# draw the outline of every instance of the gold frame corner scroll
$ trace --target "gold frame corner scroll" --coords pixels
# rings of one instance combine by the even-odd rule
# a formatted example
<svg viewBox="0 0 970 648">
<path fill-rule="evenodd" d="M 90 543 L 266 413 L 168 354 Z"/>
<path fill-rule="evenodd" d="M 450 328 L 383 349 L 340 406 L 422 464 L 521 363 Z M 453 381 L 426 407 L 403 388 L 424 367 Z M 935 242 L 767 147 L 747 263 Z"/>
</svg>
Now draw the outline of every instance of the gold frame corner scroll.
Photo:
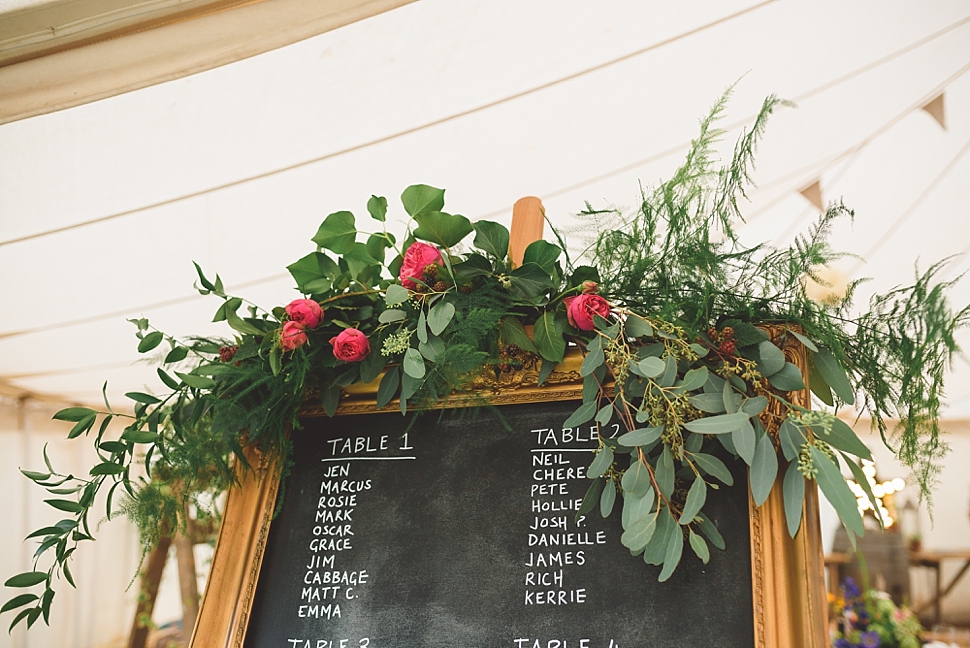
<svg viewBox="0 0 970 648">
<path fill-rule="evenodd" d="M 752 594 L 755 648 L 822 648 L 827 645 L 827 614 L 816 489 L 807 491 L 801 528 L 794 541 L 788 536 L 780 481 L 760 509 L 749 499 L 752 575 Z M 190 648 L 243 648 L 251 608 L 276 501 L 281 471 L 279 458 L 261 453 L 250 447 L 245 451 L 252 470 L 237 466 L 238 485 L 230 489 L 208 581 L 203 595 L 199 615 L 190 644 Z M 474 395 L 452 399 L 447 406 L 456 407 L 486 403 L 497 405 L 582 399 L 582 382 L 578 372 L 583 358 L 578 349 L 571 349 L 565 361 L 551 374 L 543 387 L 537 387 L 535 367 L 475 385 Z M 378 410 L 376 403 L 377 381 L 364 385 L 352 385 L 344 394 L 337 415 L 356 415 L 398 410 L 397 400 Z M 807 361 L 803 348 L 782 344 L 788 359 L 801 368 L 807 385 Z M 324 414 L 317 406 L 307 405 L 300 414 L 310 417 Z M 795 400 L 808 402 L 807 390 Z M 768 330 L 774 340 L 780 337 L 774 330 Z"/>
</svg>

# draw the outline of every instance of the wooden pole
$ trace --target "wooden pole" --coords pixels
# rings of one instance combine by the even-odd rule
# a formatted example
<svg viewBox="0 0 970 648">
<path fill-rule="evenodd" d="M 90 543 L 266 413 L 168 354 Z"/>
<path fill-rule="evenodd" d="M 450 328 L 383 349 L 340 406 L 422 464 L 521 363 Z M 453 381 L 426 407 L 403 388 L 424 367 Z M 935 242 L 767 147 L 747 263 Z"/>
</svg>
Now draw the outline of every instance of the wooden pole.
<svg viewBox="0 0 970 648">
<path fill-rule="evenodd" d="M 509 250 L 510 258 L 515 266 L 521 265 L 524 253 L 529 244 L 542 238 L 544 223 L 545 211 L 540 199 L 533 196 L 527 196 L 516 201 L 514 205 L 510 235 Z"/>
<path fill-rule="evenodd" d="M 171 543 L 171 537 L 162 534 L 157 545 L 149 554 L 141 575 L 140 594 L 128 642 L 127 648 L 145 648 L 148 634 L 151 629 L 150 623 L 162 575 Z"/>
<path fill-rule="evenodd" d="M 181 599 L 183 615 L 182 619 L 183 637 L 191 637 L 199 611 L 199 598 L 196 567 L 192 539 L 179 531 L 175 538 L 176 556 L 177 560 Z"/>
</svg>

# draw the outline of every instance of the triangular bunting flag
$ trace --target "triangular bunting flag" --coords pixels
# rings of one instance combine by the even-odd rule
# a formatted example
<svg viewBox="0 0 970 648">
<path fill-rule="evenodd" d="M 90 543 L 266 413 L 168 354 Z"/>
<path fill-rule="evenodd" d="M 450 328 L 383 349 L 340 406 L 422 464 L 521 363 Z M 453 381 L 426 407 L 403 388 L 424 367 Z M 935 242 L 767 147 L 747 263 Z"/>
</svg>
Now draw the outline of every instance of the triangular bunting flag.
<svg viewBox="0 0 970 648">
<path fill-rule="evenodd" d="M 811 184 L 800 191 L 799 193 L 814 206 L 820 211 L 825 211 L 820 185 L 820 181 L 816 180 Z"/>
<path fill-rule="evenodd" d="M 936 122 L 946 131 L 944 99 L 944 93 L 942 93 L 920 108 L 933 117 Z"/>
</svg>

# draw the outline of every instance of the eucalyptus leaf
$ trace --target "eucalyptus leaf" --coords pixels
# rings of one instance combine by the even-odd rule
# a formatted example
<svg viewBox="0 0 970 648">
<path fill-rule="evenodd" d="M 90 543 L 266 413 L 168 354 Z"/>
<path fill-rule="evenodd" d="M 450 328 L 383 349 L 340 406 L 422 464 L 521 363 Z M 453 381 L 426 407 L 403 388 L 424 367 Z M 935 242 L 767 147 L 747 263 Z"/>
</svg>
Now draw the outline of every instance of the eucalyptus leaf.
<svg viewBox="0 0 970 648">
<path fill-rule="evenodd" d="M 795 365 L 789 362 L 786 362 L 783 369 L 767 377 L 770 384 L 778 390 L 786 392 L 797 391 L 805 389 L 804 383 L 802 379 L 801 370 Z"/>
<path fill-rule="evenodd" d="M 656 530 L 657 516 L 647 514 L 632 522 L 628 529 L 621 536 L 620 542 L 633 552 L 637 552 L 645 548 L 652 538 Z"/>
<path fill-rule="evenodd" d="M 757 416 L 767 408 L 768 402 L 767 398 L 763 396 L 758 396 L 745 399 L 739 410 L 753 417 Z"/>
<path fill-rule="evenodd" d="M 863 535 L 864 531 L 862 519 L 857 506 L 857 501 L 842 475 L 837 465 L 824 453 L 813 447 L 811 453 L 813 464 L 817 470 L 816 480 L 823 494 L 834 507 L 840 518 L 847 528 L 859 536 Z"/>
<path fill-rule="evenodd" d="M 655 378 L 663 374 L 667 366 L 665 362 L 659 358 L 655 357 L 648 357 L 639 361 L 637 364 L 642 376 L 649 378 Z"/>
<path fill-rule="evenodd" d="M 437 336 L 443 332 L 455 314 L 455 306 L 450 302 L 441 300 L 432 307 L 429 313 L 427 323 L 432 333 Z"/>
<path fill-rule="evenodd" d="M 414 378 L 419 379 L 424 378 L 426 370 L 425 361 L 418 350 L 410 347 L 405 353 L 402 365 L 405 374 Z"/>
<path fill-rule="evenodd" d="M 819 349 L 812 340 L 805 336 L 791 329 L 787 329 L 787 332 L 793 335 L 797 339 L 808 349 L 813 352 L 818 352 Z"/>
<path fill-rule="evenodd" d="M 664 498 L 668 498 L 672 495 L 675 483 L 675 472 L 672 453 L 669 445 L 664 445 L 663 449 L 657 461 L 655 476 L 656 481 L 660 492 Z"/>
<path fill-rule="evenodd" d="M 694 518 L 704 505 L 706 501 L 707 491 L 707 486 L 703 478 L 699 476 L 697 476 L 688 492 L 686 500 L 679 521 L 680 525 L 685 525 L 692 522 Z"/>
<path fill-rule="evenodd" d="M 647 492 L 651 486 L 651 482 L 648 469 L 641 460 L 636 460 L 624 473 L 621 481 L 621 485 L 624 491 L 629 492 L 635 496 L 639 497 L 643 497 Z"/>
<path fill-rule="evenodd" d="M 786 361 L 784 353 L 770 341 L 764 341 L 757 345 L 760 358 L 758 362 L 758 370 L 764 377 L 768 377 L 780 371 L 784 368 Z"/>
<path fill-rule="evenodd" d="M 617 440 L 620 445 L 631 447 L 644 446 L 654 442 L 659 439 L 664 430 L 664 426 L 662 425 L 657 427 L 636 429 L 620 436 Z"/>
<path fill-rule="evenodd" d="M 692 454 L 691 458 L 698 467 L 706 473 L 718 479 L 727 486 L 733 485 L 733 477 L 730 471 L 718 457 L 700 452 Z"/>
<path fill-rule="evenodd" d="M 798 468 L 797 462 L 792 462 L 787 469 L 783 484 L 783 495 L 787 526 L 790 537 L 794 538 L 800 526 L 802 516 L 805 487 L 805 480 Z"/>
<path fill-rule="evenodd" d="M 563 424 L 563 428 L 574 428 L 592 419 L 597 411 L 597 401 L 585 402 L 575 411 L 567 419 Z"/>
<path fill-rule="evenodd" d="M 749 466 L 753 463 L 757 442 L 757 438 L 754 428 L 748 420 L 736 430 L 731 433 L 731 439 L 736 452 Z"/>
<path fill-rule="evenodd" d="M 387 307 L 392 308 L 401 305 L 409 299 L 410 293 L 407 288 L 399 284 L 390 284 L 387 288 L 385 293 L 384 300 Z"/>
<path fill-rule="evenodd" d="M 577 511 L 575 519 L 578 523 L 579 519 L 593 510 L 600 498 L 605 481 L 604 477 L 600 477 L 593 480 L 582 501 L 580 507 Z"/>
<path fill-rule="evenodd" d="M 689 532 L 689 542 L 693 551 L 702 562 L 702 563 L 707 564 L 710 558 L 710 551 L 706 543 L 702 537 L 690 529 Z"/>
<path fill-rule="evenodd" d="M 595 416 L 595 420 L 599 425 L 604 426 L 608 424 L 613 414 L 613 403 L 609 403 L 598 410 Z"/>
<path fill-rule="evenodd" d="M 376 399 L 378 408 L 383 408 L 392 400 L 397 390 L 400 383 L 400 371 L 399 367 L 394 367 L 385 374 L 379 385 Z"/>
<path fill-rule="evenodd" d="M 671 532 L 665 554 L 663 566 L 660 574 L 658 578 L 658 582 L 665 582 L 672 574 L 678 566 L 682 556 L 683 547 L 684 541 L 683 534 L 678 526 Z"/>
<path fill-rule="evenodd" d="M 876 517 L 884 529 L 885 527 L 885 522 L 880 508 L 872 490 L 869 480 L 859 465 L 853 460 L 844 454 L 841 455 L 843 459 L 849 467 L 856 481 L 863 490 L 872 506 Z"/>
<path fill-rule="evenodd" d="M 675 531 L 679 533 L 680 527 L 669 511 L 666 507 L 662 507 L 658 511 L 656 519 L 656 529 L 650 541 L 647 545 L 644 551 L 643 558 L 644 562 L 648 564 L 660 565 L 664 562 L 664 558 L 671 535 Z"/>
<path fill-rule="evenodd" d="M 761 506 L 769 495 L 776 479 L 778 468 L 778 460 L 772 440 L 769 435 L 765 434 L 758 440 L 749 474 L 752 496 L 756 506 Z"/>
<path fill-rule="evenodd" d="M 584 377 L 592 374 L 595 369 L 604 363 L 605 359 L 601 346 L 597 344 L 594 349 L 592 344 L 590 344 L 589 351 L 584 358 L 583 362 L 580 369 L 580 376 Z"/>
<path fill-rule="evenodd" d="M 634 314 L 630 314 L 624 323 L 624 331 L 626 335 L 633 338 L 650 337 L 654 336 L 654 330 L 650 323 L 643 318 Z"/>
<path fill-rule="evenodd" d="M 404 311 L 399 309 L 388 309 L 383 311 L 382 311 L 378 317 L 378 322 L 386 324 L 405 320 L 408 314 Z"/>
<path fill-rule="evenodd" d="M 703 412 L 715 414 L 724 413 L 725 411 L 724 399 L 720 393 L 704 393 L 691 396 L 688 399 L 692 406 Z"/>
<path fill-rule="evenodd" d="M 854 392 L 842 365 L 828 349 L 823 348 L 811 356 L 814 364 L 825 381 L 842 401 L 849 405 L 854 405 Z"/>
<path fill-rule="evenodd" d="M 677 363 L 673 355 L 667 355 L 665 359 L 665 366 L 664 371 L 658 382 L 659 386 L 665 388 L 673 386 L 677 373 Z"/>
<path fill-rule="evenodd" d="M 602 447 L 596 454 L 593 460 L 590 464 L 586 472 L 586 476 L 591 479 L 599 477 L 613 464 L 614 458 L 614 452 L 608 447 Z"/>
<path fill-rule="evenodd" d="M 804 434 L 798 426 L 787 417 L 782 423 L 779 429 L 779 439 L 782 451 L 786 460 L 791 461 L 797 457 L 806 439 Z"/>
<path fill-rule="evenodd" d="M 825 404 L 831 407 L 834 407 L 834 400 L 831 388 L 824 379 L 810 355 L 808 363 L 809 375 L 809 386 L 812 392 Z"/>
<path fill-rule="evenodd" d="M 690 370 L 686 373 L 682 382 L 678 387 L 684 391 L 694 391 L 702 388 L 707 381 L 709 372 L 706 366 L 703 366 Z"/>
<path fill-rule="evenodd" d="M 723 414 L 696 419 L 685 423 L 684 426 L 687 430 L 697 433 L 704 434 L 723 434 L 732 432 L 746 423 L 749 423 L 749 416 L 742 412 L 738 412 L 731 414 Z"/>
<path fill-rule="evenodd" d="M 872 460 L 871 451 L 859 438 L 851 427 L 843 421 L 833 416 L 826 417 L 830 425 L 830 430 L 826 431 L 823 426 L 812 426 L 818 437 L 833 447 L 861 458 Z"/>
<path fill-rule="evenodd" d="M 703 514 L 699 514 L 698 517 L 700 520 L 699 527 L 701 531 L 716 548 L 723 550 L 726 546 L 723 538 L 714 524 Z"/>
<path fill-rule="evenodd" d="M 628 491 L 624 491 L 623 495 L 624 499 L 622 517 L 622 524 L 624 529 L 629 529 L 633 523 L 650 514 L 656 499 L 656 495 L 654 490 L 651 486 L 645 495 L 639 497 Z"/>
<path fill-rule="evenodd" d="M 613 479 L 608 479 L 602 492 L 600 500 L 600 513 L 603 518 L 607 518 L 612 513 L 616 498 L 616 487 Z"/>
</svg>

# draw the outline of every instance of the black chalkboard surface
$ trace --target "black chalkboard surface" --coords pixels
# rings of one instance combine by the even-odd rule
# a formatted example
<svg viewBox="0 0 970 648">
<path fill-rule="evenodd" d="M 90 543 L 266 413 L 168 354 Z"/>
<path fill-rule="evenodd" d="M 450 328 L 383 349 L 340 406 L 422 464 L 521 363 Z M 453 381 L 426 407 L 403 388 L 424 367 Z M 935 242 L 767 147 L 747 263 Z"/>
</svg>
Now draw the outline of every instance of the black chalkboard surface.
<svg viewBox="0 0 970 648">
<path fill-rule="evenodd" d="M 748 501 L 744 487 L 712 491 L 705 508 L 728 542 L 726 551 L 713 550 L 707 566 L 686 550 L 681 566 L 665 584 L 656 582 L 659 571 L 621 547 L 619 515 L 603 520 L 597 511 L 576 525 L 575 512 L 590 482 L 583 474 L 596 443 L 592 427 L 563 431 L 562 424 L 576 406 L 575 401 L 503 406 L 499 409 L 510 430 L 489 409 L 426 414 L 404 435 L 408 420 L 396 413 L 307 419 L 293 435 L 295 464 L 287 481 L 283 508 L 272 525 L 246 633 L 246 648 L 590 648 L 753 647 L 754 642 Z M 743 464 L 734 465 L 736 483 L 744 484 Z"/>
</svg>

